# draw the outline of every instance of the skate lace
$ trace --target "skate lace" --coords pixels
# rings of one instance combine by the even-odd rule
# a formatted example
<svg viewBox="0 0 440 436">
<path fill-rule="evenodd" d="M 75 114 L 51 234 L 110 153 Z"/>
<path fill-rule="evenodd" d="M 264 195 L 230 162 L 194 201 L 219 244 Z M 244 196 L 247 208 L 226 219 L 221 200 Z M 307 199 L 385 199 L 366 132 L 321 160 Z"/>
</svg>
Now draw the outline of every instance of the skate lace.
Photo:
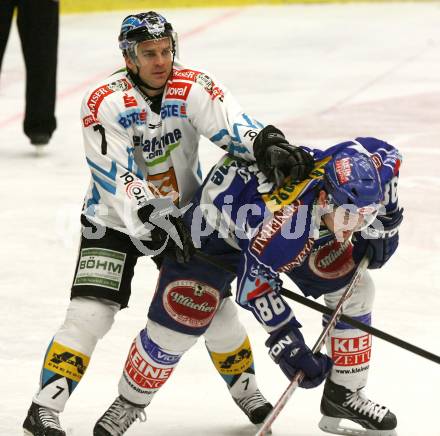
<svg viewBox="0 0 440 436">
<path fill-rule="evenodd" d="M 101 418 L 99 424 L 105 424 L 110 427 L 114 431 L 118 431 L 122 436 L 131 425 L 134 422 L 138 419 L 142 422 L 146 422 L 146 412 L 141 408 L 135 407 L 119 398 L 117 398 Z"/>
<path fill-rule="evenodd" d="M 258 389 L 255 393 L 247 397 L 240 399 L 236 399 L 236 401 L 239 405 L 241 407 L 247 411 L 249 413 L 266 403 L 266 400 L 260 392 Z"/>
<path fill-rule="evenodd" d="M 375 403 L 367 398 L 362 392 L 359 391 L 347 394 L 347 399 L 343 405 L 352 407 L 355 411 L 358 410 L 362 414 L 367 415 L 380 423 L 388 412 L 388 408 Z"/>
<path fill-rule="evenodd" d="M 51 428 L 62 431 L 57 413 L 45 407 L 39 407 L 38 410 L 38 415 L 41 422 L 44 428 Z"/>
</svg>

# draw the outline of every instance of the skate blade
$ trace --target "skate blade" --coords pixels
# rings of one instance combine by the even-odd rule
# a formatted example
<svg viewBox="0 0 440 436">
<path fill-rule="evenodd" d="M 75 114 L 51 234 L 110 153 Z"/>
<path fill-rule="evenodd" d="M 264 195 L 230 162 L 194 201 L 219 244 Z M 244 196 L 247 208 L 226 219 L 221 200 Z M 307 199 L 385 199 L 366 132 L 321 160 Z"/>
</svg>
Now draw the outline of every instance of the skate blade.
<svg viewBox="0 0 440 436">
<path fill-rule="evenodd" d="M 31 145 L 34 147 L 33 154 L 36 158 L 40 158 L 46 156 L 47 154 L 47 145 L 36 145 L 38 146 Z M 32 436 L 32 434 L 30 435 Z"/>
<path fill-rule="evenodd" d="M 397 436 L 396 430 L 376 430 L 359 428 L 349 427 L 341 425 L 342 418 L 338 418 L 323 416 L 320 421 L 318 425 L 321 430 L 328 433 L 344 435 L 353 436 Z"/>
</svg>

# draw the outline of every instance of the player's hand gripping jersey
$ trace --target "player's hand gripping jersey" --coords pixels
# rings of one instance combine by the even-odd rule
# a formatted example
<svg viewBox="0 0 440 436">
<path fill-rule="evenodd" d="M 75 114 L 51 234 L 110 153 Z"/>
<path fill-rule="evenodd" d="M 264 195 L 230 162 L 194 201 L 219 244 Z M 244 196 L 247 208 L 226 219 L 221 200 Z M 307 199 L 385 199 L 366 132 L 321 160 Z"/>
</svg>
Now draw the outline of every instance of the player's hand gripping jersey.
<svg viewBox="0 0 440 436">
<path fill-rule="evenodd" d="M 355 271 L 356 265 L 366 252 L 369 242 L 360 244 L 349 240 L 341 242 L 321 224 L 321 217 L 316 206 L 317 195 L 324 186 L 324 166 L 335 154 L 344 150 L 348 155 L 360 152 L 371 157 L 378 172 L 383 193 L 384 218 L 398 215 L 395 235 L 402 216 L 397 203 L 397 180 L 401 158 L 399 152 L 393 146 L 374 138 L 357 138 L 356 140 L 342 143 L 325 150 L 314 149 L 315 169 L 307 180 L 293 185 L 287 178 L 284 185 L 266 194 L 257 193 L 265 188 L 255 166 L 249 166 L 226 156 L 213 168 L 197 198 L 207 223 L 224 237 L 228 244 L 242 252 L 237 268 L 237 302 L 252 312 L 268 332 L 274 331 L 293 318 L 293 312 L 278 293 L 281 284 L 279 273 L 287 273 L 306 295 L 317 297 L 324 293 L 334 291 L 346 285 Z M 193 237 L 197 246 L 197 235 L 194 231 L 198 218 L 193 214 Z M 365 241 L 356 232 L 357 240 Z M 349 172 L 343 174 L 344 178 L 350 176 Z M 385 261 L 392 255 L 391 251 Z"/>
<path fill-rule="evenodd" d="M 157 196 L 171 196 L 175 204 L 186 205 L 202 182 L 198 156 L 199 136 L 203 135 L 229 153 L 246 160 L 254 161 L 253 140 L 263 126 L 245 114 L 227 90 L 219 85 L 203 72 L 190 70 L 175 62 L 172 75 L 164 91 L 160 113 L 155 113 L 151 107 L 151 102 L 130 79 L 126 72 L 117 72 L 84 97 L 81 114 L 86 156 L 91 172 L 92 178 L 85 200 L 83 214 L 94 222 L 145 240 L 149 239 L 149 232 L 138 217 L 137 212 L 144 202 Z"/>
</svg>

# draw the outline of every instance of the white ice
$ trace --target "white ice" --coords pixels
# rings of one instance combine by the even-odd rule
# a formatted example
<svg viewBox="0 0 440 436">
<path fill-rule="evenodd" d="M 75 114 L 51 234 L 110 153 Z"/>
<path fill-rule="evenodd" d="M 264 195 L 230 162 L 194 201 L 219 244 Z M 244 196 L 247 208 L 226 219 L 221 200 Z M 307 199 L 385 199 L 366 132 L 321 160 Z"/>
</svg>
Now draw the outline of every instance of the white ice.
<svg viewBox="0 0 440 436">
<path fill-rule="evenodd" d="M 436 226 L 440 212 L 440 3 L 350 4 L 217 9 L 163 10 L 180 34 L 181 56 L 188 64 L 202 67 L 213 73 L 233 91 L 247 112 L 284 130 L 290 140 L 308 144 L 333 144 L 360 134 L 380 137 L 399 147 L 404 155 L 400 184 L 400 200 L 406 211 L 398 253 L 383 270 L 373 272 L 377 287 L 373 326 L 440 355 L 440 294 L 440 238 Z M 122 65 L 116 41 L 120 20 L 131 10 L 123 12 L 62 16 L 60 37 L 57 112 L 59 126 L 45 152 L 38 157 L 21 130 L 25 73 L 16 28 L 12 32 L 3 66 L 0 91 L 0 245 L 0 292 L 0 436 L 20 435 L 23 420 L 37 386 L 42 357 L 53 334 L 63 319 L 76 258 L 79 230 L 79 214 L 89 175 L 83 154 L 79 117 L 80 101 L 87 88 Z M 217 376 L 201 341 L 184 357 L 174 375 L 147 410 L 148 422 L 134 425 L 128 434 L 214 436 L 252 435 L 254 430 L 230 399 L 222 380 Z M 95 421 L 114 399 L 123 362 L 133 336 L 143 327 L 157 274 L 150 260 L 142 259 L 137 266 L 130 308 L 121 312 L 111 332 L 98 345 L 84 380 L 73 394 L 61 419 L 64 425 L 73 436 L 90 435 Z M 440 436 L 437 413 L 440 388 L 440 367 L 434 363 L 375 338 L 368 392 L 372 398 L 389 406 L 397 415 L 399 436 Z M 310 436 L 323 434 L 317 427 L 321 387 L 310 391 L 297 390 L 274 425 L 274 435 Z M 287 380 L 269 358 L 263 342 L 266 335 L 249 314 L 241 311 L 253 344 L 260 388 L 273 403 L 287 386 Z M 320 333 L 320 315 L 297 304 L 294 311 L 303 324 L 306 338 L 311 345 Z M 221 153 L 204 140 L 200 149 L 205 171 Z"/>
</svg>

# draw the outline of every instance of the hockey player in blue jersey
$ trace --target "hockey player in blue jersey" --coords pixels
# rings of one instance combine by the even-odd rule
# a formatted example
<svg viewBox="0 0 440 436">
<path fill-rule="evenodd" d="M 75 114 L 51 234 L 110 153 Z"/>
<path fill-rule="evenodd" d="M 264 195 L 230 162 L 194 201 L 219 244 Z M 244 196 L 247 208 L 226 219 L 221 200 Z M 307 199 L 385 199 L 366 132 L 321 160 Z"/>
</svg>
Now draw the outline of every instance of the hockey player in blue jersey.
<svg viewBox="0 0 440 436">
<path fill-rule="evenodd" d="M 327 306 L 334 309 L 363 256 L 369 256 L 369 269 L 381 268 L 395 252 L 398 244 L 398 229 L 403 217 L 397 198 L 397 180 L 401 158 L 397 149 L 383 141 L 373 138 L 358 138 L 323 150 L 313 149 L 315 168 L 307 179 L 298 183 L 287 177 L 281 187 L 274 187 L 256 167 L 227 155 L 213 168 L 195 197 L 192 207 L 185 216 L 195 245 L 215 262 L 206 263 L 200 256 L 188 264 L 179 264 L 171 258 L 164 259 L 156 293 L 149 310 L 147 326 L 134 341 L 133 347 L 140 343 L 174 352 L 178 359 L 184 351 L 181 343 L 152 343 L 149 334 L 151 326 L 168 331 L 176 331 L 196 339 L 208 328 L 189 321 L 192 306 L 209 311 L 217 310 L 211 303 L 213 294 L 227 296 L 232 281 L 237 278 L 236 302 L 252 313 L 268 334 L 266 343 L 270 355 L 290 380 L 298 370 L 304 371 L 305 377 L 299 386 L 313 389 L 326 379 L 321 404 L 322 418 L 318 426 L 324 431 L 337 434 L 388 436 L 395 435 L 396 416 L 387 408 L 367 398 L 364 393 L 370 363 L 371 336 L 341 321 L 334 327 L 326 343 L 329 357 L 321 353 L 313 354 L 306 344 L 294 312 L 279 293 L 281 282 L 280 273 L 285 273 L 304 294 L 316 298 L 323 295 Z M 370 325 L 375 286 L 367 271 L 344 307 L 344 313 Z M 146 403 L 129 374 L 133 365 L 133 353 L 130 353 L 119 383 L 119 393 L 139 408 Z M 111 435 L 113 404 L 95 425 L 95 436 Z M 354 430 L 339 423 L 344 418 L 360 424 L 364 430 Z M 215 366 L 227 367 L 229 363 L 213 355 Z M 236 270 L 236 274 L 227 273 L 220 264 L 229 264 Z"/>
</svg>

